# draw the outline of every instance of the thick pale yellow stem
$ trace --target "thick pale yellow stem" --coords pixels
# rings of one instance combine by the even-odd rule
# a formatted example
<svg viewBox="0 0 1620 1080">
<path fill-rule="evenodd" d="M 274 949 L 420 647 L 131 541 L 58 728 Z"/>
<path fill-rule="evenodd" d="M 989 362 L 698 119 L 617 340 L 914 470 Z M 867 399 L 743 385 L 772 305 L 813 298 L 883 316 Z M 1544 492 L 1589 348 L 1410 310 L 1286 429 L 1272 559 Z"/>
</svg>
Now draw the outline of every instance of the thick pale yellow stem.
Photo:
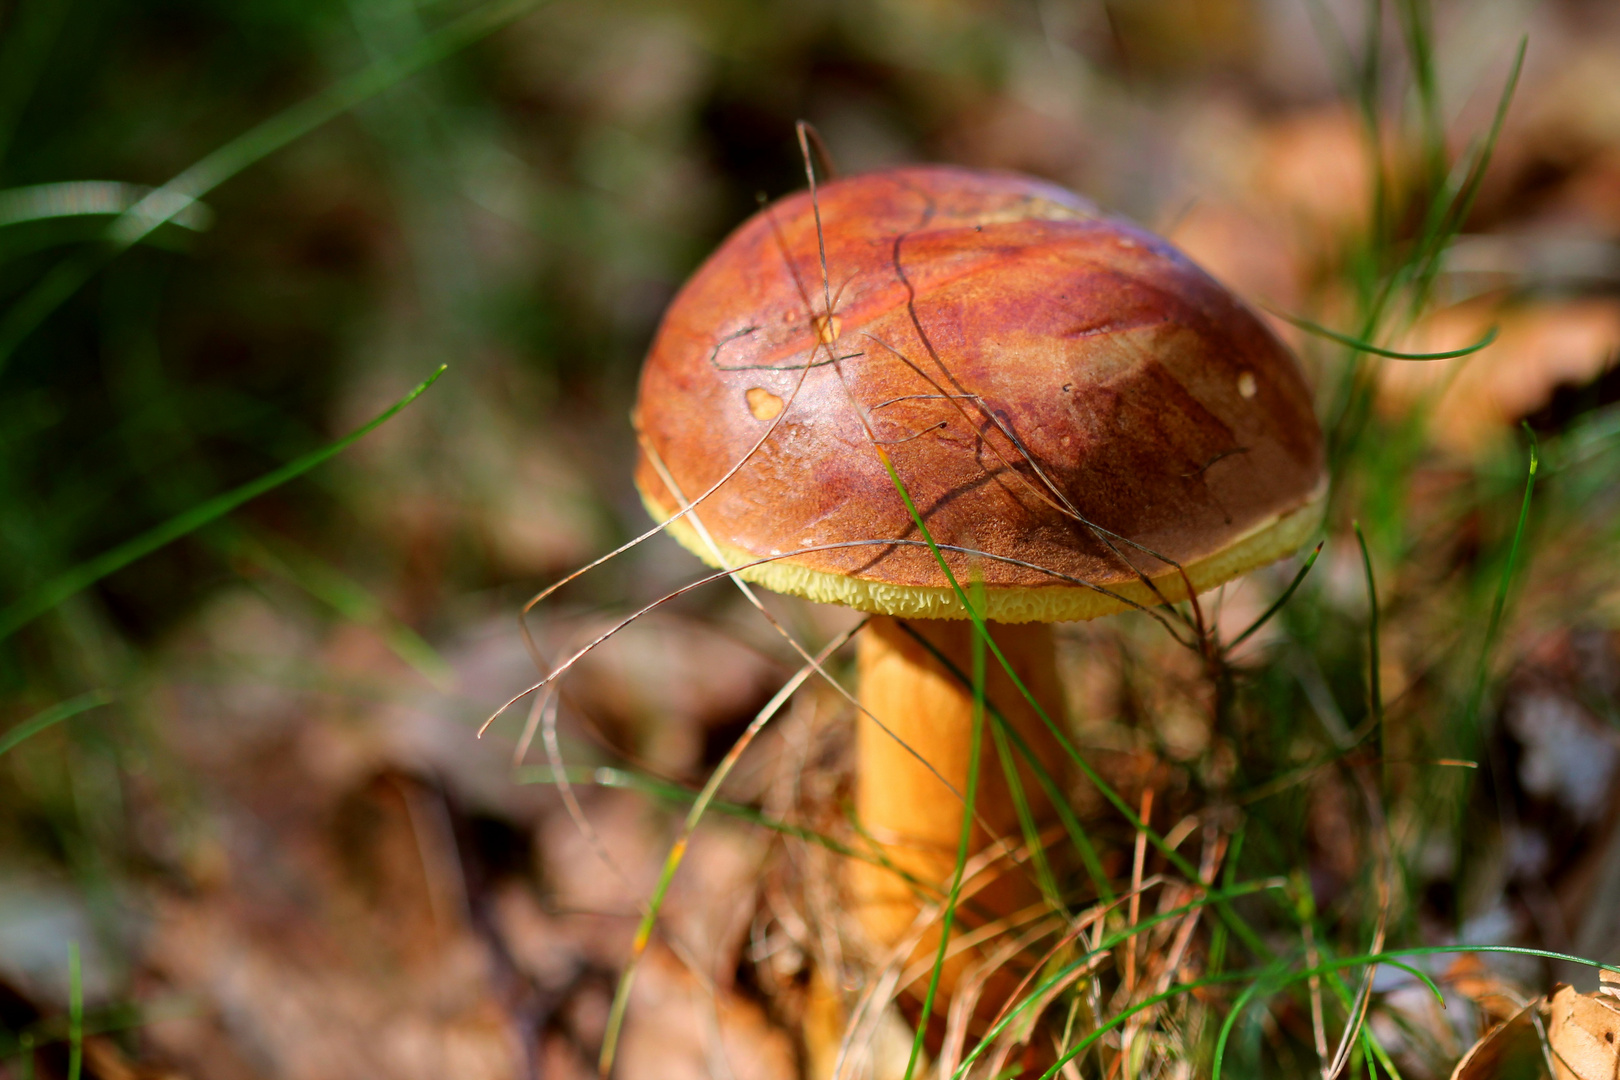
<svg viewBox="0 0 1620 1080">
<path fill-rule="evenodd" d="M 893 618 L 875 617 L 861 635 L 858 658 L 861 702 L 884 727 L 863 715 L 857 721 L 856 806 L 860 820 L 895 866 L 945 891 L 954 871 L 964 806 L 945 784 L 966 793 L 971 747 L 972 693 Z M 866 862 L 852 863 L 849 883 L 859 917 L 874 946 L 888 950 L 908 935 L 920 907 L 913 890 L 899 875 Z M 1045 624 L 991 625 L 993 636 L 1021 679 L 1055 721 L 1064 716 L 1050 629 Z M 1022 847 L 1022 835 L 1015 806 L 989 729 L 994 720 L 986 713 L 977 804 L 981 824 L 973 829 L 970 852 L 975 855 L 1003 836 Z M 1061 749 L 991 654 L 986 656 L 986 693 L 1061 785 L 1067 774 Z M 958 933 L 1022 909 L 1040 898 L 1029 867 L 1002 859 L 990 873 L 997 879 L 978 889 L 958 913 Z M 962 673 L 971 673 L 971 622 L 910 619 L 908 625 L 940 650 Z M 1038 824 L 1053 821 L 1051 807 L 1033 773 L 1020 762 L 1021 785 Z M 941 1012 L 972 953 L 949 961 L 941 977 Z M 940 939 L 936 931 L 924 936 L 912 957 L 933 953 Z M 920 997 L 926 978 L 910 987 Z"/>
</svg>

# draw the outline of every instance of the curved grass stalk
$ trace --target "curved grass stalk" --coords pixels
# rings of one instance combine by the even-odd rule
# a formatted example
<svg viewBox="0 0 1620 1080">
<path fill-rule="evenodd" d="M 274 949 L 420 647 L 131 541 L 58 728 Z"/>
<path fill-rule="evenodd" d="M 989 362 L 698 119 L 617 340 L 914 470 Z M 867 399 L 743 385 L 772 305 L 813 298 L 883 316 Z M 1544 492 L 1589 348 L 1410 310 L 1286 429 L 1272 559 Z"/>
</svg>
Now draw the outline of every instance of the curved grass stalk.
<svg viewBox="0 0 1620 1080">
<path fill-rule="evenodd" d="M 1396 966 L 1420 979 L 1431 993 L 1443 1000 L 1440 990 L 1432 979 L 1413 966 L 1399 962 L 1404 957 L 1489 953 L 1530 956 L 1582 965 L 1620 974 L 1620 967 L 1577 956 L 1529 947 L 1498 945 L 1446 945 L 1411 947 L 1379 951 L 1327 961 L 1290 973 L 1270 988 L 1280 990 L 1303 980 L 1349 968 L 1385 964 Z M 1240 995 L 1223 1023 L 1217 1045 L 1212 1080 L 1219 1080 L 1227 1038 L 1241 1012 L 1266 986 L 1266 976 L 1273 976 L 1282 969 L 1280 965 L 1273 965 L 1260 973 L 1260 977 Z"/>
<path fill-rule="evenodd" d="M 817 552 L 876 546 L 888 547 L 903 546 L 928 547 L 937 553 L 948 552 L 1038 571 L 1057 580 L 1098 592 L 1152 617 L 1156 613 L 1104 586 L 1033 563 L 972 548 L 934 543 L 931 538 L 924 540 L 893 538 L 865 539 L 806 546 L 779 554 L 760 558 L 703 576 L 643 606 L 573 654 L 541 679 L 508 699 L 485 720 L 482 730 L 516 704 L 562 676 L 597 646 L 649 612 L 689 592 L 746 570 L 780 560 Z M 998 648 L 991 642 L 991 651 L 1000 658 Z"/>
<path fill-rule="evenodd" d="M 1478 352 L 1489 346 L 1497 339 L 1500 329 L 1497 325 L 1490 327 L 1482 338 L 1473 344 L 1454 350 L 1426 353 L 1403 352 L 1378 346 L 1360 338 L 1331 330 L 1307 319 L 1267 306 L 1268 312 L 1305 331 L 1346 346 L 1355 351 L 1397 360 L 1419 362 L 1439 361 L 1464 357 Z"/>
<path fill-rule="evenodd" d="M 94 708 L 108 704 L 113 700 L 112 696 L 101 690 L 87 692 L 48 708 L 13 726 L 0 735 L 0 755 L 7 753 L 22 743 L 56 724 Z"/>
<path fill-rule="evenodd" d="M 94 181 L 83 180 L 41 184 L 0 190 L 0 227 L 30 222 L 82 216 L 120 215 L 141 204 L 155 189 L 117 181 Z M 212 222 L 213 212 L 206 204 L 193 200 L 177 210 L 166 219 L 174 224 L 195 231 L 207 230 Z"/>
</svg>

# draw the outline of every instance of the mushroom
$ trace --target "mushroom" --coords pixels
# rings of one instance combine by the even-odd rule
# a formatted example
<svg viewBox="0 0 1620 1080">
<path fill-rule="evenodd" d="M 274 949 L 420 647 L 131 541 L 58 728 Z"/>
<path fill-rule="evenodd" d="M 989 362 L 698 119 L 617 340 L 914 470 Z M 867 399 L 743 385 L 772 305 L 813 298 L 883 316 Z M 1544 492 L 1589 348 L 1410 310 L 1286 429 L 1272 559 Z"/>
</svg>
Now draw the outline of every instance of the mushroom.
<svg viewBox="0 0 1620 1080">
<path fill-rule="evenodd" d="M 1049 183 L 1013 174 L 944 167 L 905 167 L 838 180 L 769 205 L 735 231 L 686 283 L 668 309 L 646 361 L 633 418 L 643 449 L 635 478 L 649 512 L 698 557 L 772 590 L 873 613 L 859 640 L 855 802 L 860 822 L 898 869 L 942 886 L 952 878 L 967 782 L 973 694 L 956 672 L 967 671 L 974 625 L 938 560 L 965 586 L 977 582 L 993 638 L 1045 714 L 1060 723 L 1064 714 L 1050 625 L 1186 598 L 1296 551 L 1319 526 L 1326 488 L 1322 439 L 1306 384 L 1291 354 L 1251 311 L 1166 242 Z M 912 887 L 888 869 L 855 863 L 847 882 L 862 926 L 880 948 L 901 942 L 919 909 Z M 985 693 L 1052 775 L 1067 784 L 1066 759 L 1045 722 L 990 659 Z M 973 851 L 1021 831 L 1002 771 L 989 756 L 981 773 Z M 973 897 L 984 909 L 1005 915 L 1034 896 L 1026 873 L 1004 873 Z M 1022 778 L 1038 822 L 1051 822 L 1053 811 L 1027 769 Z M 891 466 L 927 528 L 924 536 L 889 472 Z"/>
</svg>

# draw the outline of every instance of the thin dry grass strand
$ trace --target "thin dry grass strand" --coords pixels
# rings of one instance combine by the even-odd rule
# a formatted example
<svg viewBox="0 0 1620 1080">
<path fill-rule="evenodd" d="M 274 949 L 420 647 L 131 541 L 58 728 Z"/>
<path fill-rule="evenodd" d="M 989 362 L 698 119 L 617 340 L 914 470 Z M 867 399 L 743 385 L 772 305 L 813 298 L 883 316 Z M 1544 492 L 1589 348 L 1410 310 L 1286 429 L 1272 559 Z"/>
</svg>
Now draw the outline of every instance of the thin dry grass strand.
<svg viewBox="0 0 1620 1080">
<path fill-rule="evenodd" d="M 705 995 L 702 1003 L 696 1002 L 704 1018 L 703 1033 L 703 1049 L 711 1080 L 736 1080 L 736 1075 L 725 1052 L 717 996 L 711 993 Z"/>
<path fill-rule="evenodd" d="M 1107 903 L 1099 903 L 1075 920 L 1067 933 L 1048 950 L 1038 963 L 1031 966 L 1019 983 L 1008 996 L 991 1022 L 984 1038 L 952 1075 L 956 1075 L 979 1058 L 1010 1024 L 1013 1014 L 1023 1015 L 1033 1009 L 1039 1011 L 1045 1008 L 1042 999 L 1049 998 L 1081 977 L 1093 973 L 1108 957 L 1108 952 L 1101 945 L 1106 916 L 1120 905 L 1127 904 L 1138 891 L 1134 890 Z M 1088 943 L 1086 953 L 1070 972 L 1054 982 L 1044 985 L 1030 998 L 1023 997 L 1030 984 L 1055 958 L 1062 950 L 1077 940 L 1082 940 L 1087 928 L 1093 929 L 1093 938 Z M 1094 1016 L 1102 1016 L 1097 983 L 1089 984 Z M 1142 883 L 1141 889 L 1156 887 L 1164 881 L 1162 875 L 1154 875 Z"/>
<path fill-rule="evenodd" d="M 646 904 L 642 920 L 633 942 L 631 955 L 620 978 L 610 1012 L 599 1063 L 600 1075 L 605 1078 L 610 1075 L 624 1016 L 640 962 L 647 948 L 667 891 L 684 858 L 692 836 L 709 805 L 737 762 L 756 736 L 812 674 L 821 669 L 821 664 L 865 625 L 864 621 L 836 637 L 786 682 L 758 713 L 713 772 L 689 810 L 667 856 L 652 896 Z"/>
<path fill-rule="evenodd" d="M 851 1013 L 835 1062 L 833 1080 L 843 1080 L 845 1064 L 857 1046 L 869 1045 L 884 1011 L 902 989 L 922 975 L 902 984 L 902 974 L 907 971 L 905 962 L 934 923 L 943 917 L 944 905 L 941 900 L 921 905 L 908 932 L 889 949 L 878 969 L 878 978 L 869 981 Z M 962 899 L 968 899 L 993 877 L 980 878 L 994 862 L 1010 853 L 1006 840 L 998 840 L 968 860 L 963 867 Z M 922 968 L 921 974 L 927 974 L 932 962 Z"/>
<path fill-rule="evenodd" d="M 862 335 L 880 346 L 909 367 L 938 391 L 937 397 L 951 402 L 966 423 L 972 428 L 974 420 L 958 402 L 971 399 L 991 422 L 1001 428 L 1002 421 L 987 405 L 982 396 L 968 391 L 952 377 L 952 381 L 960 392 L 953 394 L 902 352 L 879 337 L 863 331 Z M 1071 509 L 1067 499 L 1060 505 L 1033 483 L 1009 461 L 992 441 L 983 438 L 981 429 L 980 444 L 988 449 L 1011 475 L 1050 506 L 1095 532 L 1119 539 L 1138 547 L 1145 553 L 1181 571 L 1180 564 L 1093 524 Z M 1195 650 L 1198 646 L 1181 638 L 1162 614 L 1144 605 L 1132 603 L 1132 607 L 1155 619 L 1177 643 Z M 1013 434 L 1003 428 L 1003 432 L 1031 465 L 1036 468 L 1032 458 Z M 1143 581 L 1149 580 L 1104 538 L 1104 542 Z M 907 398 L 933 397 L 937 395 L 907 395 L 882 402 L 872 408 L 877 409 Z M 1149 581 L 1149 587 L 1172 612 L 1177 611 Z M 1047 485 L 1052 483 L 1043 474 L 1039 474 Z M 943 369 L 943 363 L 935 356 L 936 361 Z"/>
<path fill-rule="evenodd" d="M 896 275 L 907 291 L 907 311 L 913 327 L 929 356 L 960 394 L 972 396 L 982 415 L 1018 449 L 1019 454 L 1061 504 L 1055 504 L 1044 495 L 1040 496 L 1057 509 L 1064 510 L 1101 540 L 1164 606 L 1185 620 L 1146 573 L 1124 556 L 1113 542 L 1114 534 L 1088 521 L 1046 473 L 1017 436 L 977 395 L 971 395 L 945 364 L 923 328 L 915 304 L 915 289 L 905 274 L 901 260 L 901 246 L 908 233 L 897 234 L 892 259 Z M 810 193 L 817 238 L 827 327 L 833 326 L 833 307 L 826 254 L 825 234 L 820 213 L 818 189 L 805 132 L 808 125 L 800 121 L 799 138 Z M 885 462 L 891 461 L 876 435 L 869 411 L 853 392 L 829 334 L 820 337 L 830 363 L 873 448 Z M 1190 579 L 1181 564 L 1124 537 L 1118 538 L 1174 568 L 1183 581 L 1195 615 L 1197 631 L 1201 644 L 1206 641 L 1202 613 Z M 922 376 L 920 367 L 882 341 L 878 341 Z M 935 213 L 931 196 L 924 195 L 926 205 L 922 225 Z M 996 453 L 1011 472 L 1028 483 L 1026 478 Z M 945 389 L 929 377 L 927 381 L 943 393 Z M 991 445 L 981 434 L 980 443 Z"/>
<path fill-rule="evenodd" d="M 535 695 L 519 738 L 514 748 L 512 763 L 514 769 L 521 768 L 533 739 L 538 729 L 542 705 L 552 695 L 543 692 Z"/>
<path fill-rule="evenodd" d="M 764 605 L 752 587 L 736 573 L 729 573 L 729 577 L 748 601 L 806 663 L 810 664 L 818 675 L 854 708 L 878 725 L 884 732 L 899 741 L 892 731 L 860 703 L 854 695 L 828 672 Z M 653 446 L 643 439 L 643 446 L 649 461 L 683 509 L 692 509 L 675 479 Z M 729 564 L 698 514 L 692 513 L 690 523 L 720 568 L 729 568 Z"/>
<path fill-rule="evenodd" d="M 1146 830 L 1150 825 L 1155 791 L 1150 787 L 1143 791 L 1139 816 L 1142 826 L 1136 830 L 1132 868 L 1132 887 L 1128 906 L 1127 925 L 1134 931 L 1140 916 L 1141 885 L 1146 858 L 1147 840 Z M 1122 979 L 1123 1000 L 1128 1003 L 1134 995 L 1137 971 L 1137 937 L 1134 933 L 1124 941 L 1124 967 Z M 1133 1023 L 1124 1027 L 1121 1042 L 1121 1060 L 1129 1060 L 1138 1025 Z M 1164 841 L 1169 845 L 1169 837 Z"/>
<path fill-rule="evenodd" d="M 927 768 L 961 802 L 962 796 L 932 765 L 868 709 L 824 668 L 822 659 L 814 658 L 807 650 L 762 603 L 752 588 L 737 573 L 729 573 L 729 577 L 751 604 L 817 674 L 852 706 Z M 645 444 L 649 459 L 662 480 L 683 506 L 687 507 L 684 494 L 653 446 Z M 729 566 L 723 554 L 697 514 L 693 513 L 690 522 L 720 567 Z M 975 818 L 987 833 L 993 831 L 975 808 Z M 865 625 L 865 619 L 848 633 L 852 634 Z"/>
<path fill-rule="evenodd" d="M 845 541 L 809 546 L 762 558 L 705 575 L 643 606 L 570 656 L 543 678 L 511 697 L 485 720 L 481 731 L 515 705 L 562 676 L 597 646 L 643 616 L 682 595 L 740 572 L 776 561 L 816 552 L 876 546 L 905 546 L 930 547 L 929 542 L 899 538 L 884 538 Z M 933 544 L 939 551 L 992 561 L 1034 570 L 1058 580 L 1106 595 L 1130 607 L 1145 610 L 1138 604 L 1104 586 L 1027 561 L 958 545 Z"/>
<path fill-rule="evenodd" d="M 1150 824 L 1154 798 L 1153 788 L 1148 788 L 1143 793 L 1139 815 L 1142 826 L 1136 832 L 1133 855 L 1131 890 L 1128 908 L 1127 925 L 1134 928 L 1139 923 L 1143 873 L 1145 864 L 1147 842 L 1146 831 Z M 1123 983 L 1124 994 L 1127 1000 L 1134 994 L 1136 969 L 1136 936 L 1126 938 Z"/>
<path fill-rule="evenodd" d="M 861 1049 L 868 1050 L 884 1011 L 895 995 L 903 959 L 915 949 L 931 924 L 930 909 L 923 908 L 909 932 L 891 948 L 885 963 L 879 967 L 877 978 L 869 981 L 852 1010 L 835 1059 L 832 1080 L 846 1080 L 845 1069 Z"/>
<path fill-rule="evenodd" d="M 732 478 L 759 450 L 774 433 L 777 427 L 789 413 L 810 369 L 808 363 L 801 368 L 800 375 L 789 394 L 780 413 L 771 421 L 766 430 L 745 455 L 729 468 L 723 476 L 691 502 L 666 519 L 636 537 L 570 573 L 534 595 L 526 602 L 519 614 L 519 627 L 526 644 L 533 654 L 534 648 L 532 635 L 526 619 L 531 611 L 565 586 L 662 532 L 707 499 Z"/>
<path fill-rule="evenodd" d="M 1323 1080 L 1329 1080 L 1329 1060 L 1322 995 L 1321 976 L 1313 973 L 1309 978 L 1308 985 L 1314 1048 L 1317 1052 L 1319 1073 Z M 1307 963 L 1314 969 L 1320 966 L 1320 955 L 1310 921 L 1306 920 L 1301 925 Z"/>
<path fill-rule="evenodd" d="M 561 588 L 667 529 L 671 524 L 690 513 L 733 478 L 759 451 L 789 414 L 814 364 L 811 358 L 799 368 L 799 374 L 779 414 L 771 420 L 759 438 L 741 458 L 736 462 L 713 484 L 690 503 L 682 496 L 682 504 L 673 515 L 631 540 L 570 573 L 534 595 L 520 611 L 519 620 L 520 631 L 532 654 L 536 653 L 527 620 L 529 613 Z M 808 311 L 814 311 L 773 216 L 767 215 L 777 240 L 779 251 Z M 812 334 L 816 334 L 816 320 L 813 313 L 807 321 Z M 637 434 L 643 447 L 650 445 Z"/>
<path fill-rule="evenodd" d="M 804 120 L 800 120 L 795 124 L 801 141 L 808 138 L 809 146 L 813 148 L 822 170 L 828 179 L 835 180 L 839 178 L 840 174 L 829 148 L 814 125 Z"/>
<path fill-rule="evenodd" d="M 807 121 L 801 120 L 796 123 L 796 130 L 810 193 L 817 238 L 826 317 L 830 328 L 833 314 L 833 303 L 831 295 L 824 233 L 820 213 L 816 176 L 811 157 L 809 138 L 813 129 Z M 816 143 L 821 146 L 820 136 L 815 134 Z"/>
<path fill-rule="evenodd" d="M 1227 838 L 1212 828 L 1207 828 L 1199 882 L 1197 886 L 1186 888 L 1184 902 L 1190 905 L 1213 886 L 1214 879 L 1227 850 Z M 1179 969 L 1189 947 L 1192 934 L 1203 917 L 1204 908 L 1197 908 L 1190 912 L 1179 929 L 1166 964 L 1154 989 L 1154 994 L 1161 994 L 1169 989 L 1170 981 Z"/>
<path fill-rule="evenodd" d="M 1036 943 L 1062 924 L 1062 920 L 1051 917 L 1049 909 L 1041 908 L 1048 917 L 1040 920 L 1018 937 L 1002 943 L 994 953 L 973 965 L 964 974 L 951 1001 L 936 1074 L 940 1080 L 945 1080 L 954 1072 L 968 1034 L 967 1025 L 976 1012 L 986 984 L 992 975 L 1016 957 L 1025 953 Z"/>
<path fill-rule="evenodd" d="M 1031 905 L 1011 915 L 988 922 L 965 934 L 953 935 L 944 955 L 948 960 L 969 952 L 983 944 L 1051 915 L 1051 909 L 1042 902 Z M 922 980 L 933 968 L 932 958 L 925 958 L 910 965 L 903 971 L 900 987 L 904 989 Z M 1055 930 L 1054 925 L 1039 936 L 1045 936 Z M 977 885 L 975 891 L 989 882 L 992 878 Z"/>
<path fill-rule="evenodd" d="M 1379 911 L 1368 955 L 1376 955 L 1383 952 L 1393 901 L 1393 882 L 1396 869 L 1393 847 L 1379 791 L 1363 767 L 1357 766 L 1353 771 L 1367 803 L 1369 821 L 1380 852 L 1378 866 Z M 1377 962 L 1368 965 L 1350 1018 L 1326 1078 L 1330 1080 L 1338 1076 L 1348 1063 L 1351 1051 L 1369 1010 Z"/>
<path fill-rule="evenodd" d="M 1056 1002 L 1061 995 L 1083 979 L 1091 980 L 1089 985 L 1096 986 L 1095 976 L 1107 958 L 1105 953 L 1097 952 L 1089 955 L 1084 963 L 1064 976 L 1043 994 L 1043 999 L 1032 1007 L 1030 1015 L 1030 1033 L 1034 1033 L 1034 1021 Z M 1021 1045 L 1030 1045 L 1029 1039 L 1005 1040 L 997 1058 L 992 1060 L 991 1076 L 1003 1075 L 1002 1066 L 1008 1051 Z"/>
<path fill-rule="evenodd" d="M 572 821 L 597 857 L 630 892 L 635 890 L 629 876 L 612 856 L 601 837 L 587 817 L 568 778 L 566 765 L 561 752 L 557 723 L 557 695 L 548 689 L 543 695 L 544 703 L 537 701 L 542 741 L 560 796 Z"/>
</svg>

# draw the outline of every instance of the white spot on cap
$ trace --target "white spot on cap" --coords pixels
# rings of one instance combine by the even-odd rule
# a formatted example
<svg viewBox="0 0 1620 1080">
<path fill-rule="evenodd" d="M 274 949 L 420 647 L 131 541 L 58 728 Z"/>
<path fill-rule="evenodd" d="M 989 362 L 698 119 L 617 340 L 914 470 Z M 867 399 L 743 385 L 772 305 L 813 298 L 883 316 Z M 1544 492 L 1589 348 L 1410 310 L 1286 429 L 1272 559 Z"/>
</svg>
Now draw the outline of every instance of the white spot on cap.
<svg viewBox="0 0 1620 1080">
<path fill-rule="evenodd" d="M 1246 399 L 1252 399 L 1258 391 L 1257 380 L 1252 372 L 1245 370 L 1239 374 L 1237 381 L 1237 388 L 1240 395 Z"/>
</svg>

